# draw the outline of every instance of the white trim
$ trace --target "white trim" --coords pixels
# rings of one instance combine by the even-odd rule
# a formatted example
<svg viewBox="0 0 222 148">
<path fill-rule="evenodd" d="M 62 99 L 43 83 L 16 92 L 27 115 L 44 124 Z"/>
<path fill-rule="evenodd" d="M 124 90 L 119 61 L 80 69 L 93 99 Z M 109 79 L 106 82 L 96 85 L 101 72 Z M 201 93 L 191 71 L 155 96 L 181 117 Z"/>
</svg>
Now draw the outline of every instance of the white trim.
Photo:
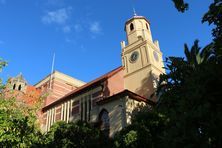
<svg viewBox="0 0 222 148">
<path fill-rule="evenodd" d="M 61 104 L 62 108 L 61 106 L 61 122 L 63 120 L 63 116 L 64 104 Z"/>
</svg>

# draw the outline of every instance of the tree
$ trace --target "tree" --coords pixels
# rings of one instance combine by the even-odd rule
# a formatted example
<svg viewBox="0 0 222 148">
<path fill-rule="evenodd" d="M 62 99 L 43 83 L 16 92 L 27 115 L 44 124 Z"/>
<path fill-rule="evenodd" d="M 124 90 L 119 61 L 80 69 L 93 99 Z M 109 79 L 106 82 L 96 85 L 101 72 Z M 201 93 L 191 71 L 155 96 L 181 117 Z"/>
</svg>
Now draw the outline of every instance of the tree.
<svg viewBox="0 0 222 148">
<path fill-rule="evenodd" d="M 28 147 L 32 146 L 33 143 L 38 143 L 39 140 L 41 136 L 41 134 L 37 127 L 35 123 L 36 119 L 35 112 L 31 108 L 20 102 L 16 102 L 16 98 L 4 98 L 4 95 L 1 92 L 0 96 L 0 147 Z M 2 60 L 0 60 L 0 69 L 1 69 L 6 66 L 6 62 Z M 1 82 L 0 85 L 0 92 L 5 88 L 3 84 Z"/>
<path fill-rule="evenodd" d="M 185 56 L 187 61 L 186 62 L 191 66 L 194 68 L 198 65 L 204 63 L 208 62 L 211 58 L 212 54 L 211 48 L 212 50 L 212 44 L 210 44 L 205 47 L 201 50 L 201 49 L 198 44 L 198 40 L 195 40 L 193 45 L 189 51 L 189 49 L 187 44 L 184 45 L 184 50 Z"/>
<path fill-rule="evenodd" d="M 160 77 L 160 85 L 158 89 L 158 93 L 161 94 L 156 110 L 167 117 L 169 121 L 168 129 L 166 131 L 165 143 L 170 147 L 178 147 L 182 145 L 185 147 L 222 147 L 222 137 L 220 132 L 222 129 L 222 103 L 221 98 L 222 94 L 221 89 L 222 77 L 221 79 L 222 72 L 221 65 L 218 61 L 217 53 L 211 51 L 211 47 L 209 46 L 202 49 L 198 46 L 198 42 L 196 40 L 190 51 L 185 44 L 185 54 L 187 59 L 176 57 L 167 58 L 166 64 L 167 74 L 162 74 Z"/>
<path fill-rule="evenodd" d="M 214 2 L 210 5 L 209 10 L 204 16 L 202 20 L 203 24 L 204 22 L 208 22 L 210 26 L 212 23 L 214 26 L 214 28 L 212 30 L 213 40 L 212 44 L 213 44 L 212 52 L 215 54 L 215 58 L 216 62 L 221 64 L 222 62 L 222 0 L 214 0 Z"/>
<path fill-rule="evenodd" d="M 133 116 L 132 120 L 132 124 L 128 126 L 115 135 L 114 141 L 115 147 L 121 147 L 134 148 L 141 147 L 152 148 L 156 148 L 160 147 L 160 148 L 164 147 L 164 142 L 165 142 L 163 138 L 165 135 L 165 130 L 167 127 L 168 123 L 168 119 L 163 115 L 162 114 L 155 111 L 151 111 L 147 108 L 142 110 L 141 110 Z"/>
<path fill-rule="evenodd" d="M 221 51 L 222 49 L 222 14 L 222 0 L 212 0 L 214 1 L 209 7 L 209 11 L 204 14 L 202 19 L 202 23 L 208 22 L 209 25 L 214 25 L 212 29 L 212 36 L 214 37 L 213 42 L 215 46 L 215 54 L 222 55 Z M 172 0 L 174 3 L 177 10 L 181 12 L 186 12 L 184 11 L 188 10 L 188 3 L 184 2 L 184 0 Z M 221 56 L 220 56 L 220 60 L 221 60 Z"/>
<path fill-rule="evenodd" d="M 221 147 L 221 143 L 222 139 L 220 132 L 222 129 L 221 122 L 222 124 L 222 105 L 220 97 L 222 95 L 220 91 L 222 87 L 219 85 L 222 81 L 221 76 L 222 72 L 221 67 L 213 64 L 202 64 L 195 67 L 195 69 L 191 69 L 186 62 L 181 59 L 175 58 L 171 58 L 168 66 L 170 71 L 167 75 L 161 75 L 161 82 L 163 82 L 161 86 L 161 95 L 160 100 L 156 109 L 160 113 L 164 115 L 169 118 L 170 124 L 166 133 L 167 133 L 166 139 L 168 139 L 166 143 L 173 144 L 171 147 L 176 147 L 182 145 L 195 147 L 199 145 L 203 146 L 212 147 Z"/>
<path fill-rule="evenodd" d="M 202 19 L 202 23 L 208 22 L 209 25 L 213 25 L 212 32 L 213 40 L 211 44 L 213 44 L 212 50 L 217 58 L 217 59 L 221 64 L 222 59 L 221 54 L 222 56 L 222 0 L 214 0 L 214 1 L 209 7 L 209 11 L 204 14 Z M 184 0 L 172 0 L 174 3 L 177 10 L 181 12 L 186 12 L 184 11 L 188 10 L 188 3 L 185 3 Z"/>
<path fill-rule="evenodd" d="M 0 146 L 3 147 L 25 147 L 30 146 L 38 141 L 38 136 L 40 133 L 35 123 L 36 119 L 36 117 L 26 114 L 26 110 L 24 113 L 24 108 L 18 104 L 14 98 L 9 99 L 1 98 L 0 99 Z"/>
<path fill-rule="evenodd" d="M 184 0 L 171 0 L 174 2 L 175 6 L 176 7 L 178 11 L 183 12 L 185 12 L 188 8 L 188 3 L 185 3 Z"/>
<path fill-rule="evenodd" d="M 158 91 L 160 97 L 157 108 L 155 110 L 169 118 L 169 123 L 165 138 L 166 144 L 170 147 L 178 147 L 182 145 L 185 147 L 222 147 L 222 137 L 220 132 L 222 129 L 222 103 L 221 99 L 222 93 L 221 94 L 222 70 L 222 29 L 222 0 L 214 0 L 214 2 L 210 5 L 209 10 L 203 17 L 202 22 L 207 22 L 214 25 L 212 32 L 213 39 L 212 42 L 202 49 L 198 45 L 198 41 L 195 41 L 193 46 L 189 49 L 185 43 L 185 53 L 186 59 L 179 57 L 171 57 L 167 58 L 166 63 L 167 74 L 161 75 Z M 182 12 L 181 7 L 185 1 L 174 1 L 177 9 Z"/>
<path fill-rule="evenodd" d="M 106 140 L 102 134 L 99 130 L 99 129 L 94 128 L 93 126 L 86 122 L 79 121 L 75 123 L 72 122 L 68 123 L 61 121 L 62 122 L 58 122 L 53 125 L 50 130 L 46 135 L 47 141 L 46 146 L 51 147 L 51 146 L 56 147 L 72 147 L 77 148 L 82 147 L 80 148 L 100 147 L 111 147 L 111 145 L 108 145 Z"/>
</svg>

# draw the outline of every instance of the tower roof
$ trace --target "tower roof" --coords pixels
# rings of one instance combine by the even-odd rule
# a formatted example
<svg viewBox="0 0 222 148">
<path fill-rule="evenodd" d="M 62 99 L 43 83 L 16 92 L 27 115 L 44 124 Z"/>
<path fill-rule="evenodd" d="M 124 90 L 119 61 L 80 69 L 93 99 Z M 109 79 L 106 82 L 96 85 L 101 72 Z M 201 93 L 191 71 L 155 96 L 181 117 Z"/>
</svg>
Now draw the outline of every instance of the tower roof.
<svg viewBox="0 0 222 148">
<path fill-rule="evenodd" d="M 149 20 L 147 19 L 143 16 L 134 15 L 134 16 L 126 21 L 125 25 L 131 22 L 132 20 L 137 19 L 144 19 L 150 24 Z"/>
<path fill-rule="evenodd" d="M 27 84 L 27 82 L 23 76 L 22 73 L 19 73 L 16 77 L 12 78 L 13 81 L 17 81 L 22 82 Z"/>
<path fill-rule="evenodd" d="M 135 14 L 134 15 L 134 16 L 126 21 L 124 30 L 126 30 L 126 25 L 133 21 L 133 20 L 138 19 L 143 19 L 148 23 L 149 23 L 150 26 L 150 23 L 148 19 L 147 19 L 143 16 L 139 16 Z"/>
</svg>

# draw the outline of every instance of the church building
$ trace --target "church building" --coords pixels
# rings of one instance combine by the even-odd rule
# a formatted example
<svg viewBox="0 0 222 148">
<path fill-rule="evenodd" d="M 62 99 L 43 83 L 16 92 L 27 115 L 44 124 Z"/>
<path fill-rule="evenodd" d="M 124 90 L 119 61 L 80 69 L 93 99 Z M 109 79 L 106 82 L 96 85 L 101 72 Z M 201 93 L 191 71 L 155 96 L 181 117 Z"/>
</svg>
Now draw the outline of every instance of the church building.
<svg viewBox="0 0 222 148">
<path fill-rule="evenodd" d="M 163 68 L 163 60 L 158 41 L 153 41 L 151 32 L 150 23 L 146 18 L 142 16 L 135 15 L 125 22 L 125 29 L 127 41 L 121 41 L 121 55 L 120 60 L 122 61 L 122 65 L 111 71 L 90 82 L 86 83 L 66 75 L 60 72 L 56 71 L 46 77 L 35 85 L 36 90 L 38 90 L 42 93 L 47 92 L 48 94 L 44 102 L 42 110 L 42 123 L 41 127 L 43 131 L 49 131 L 51 126 L 57 121 L 74 122 L 80 120 L 89 122 L 98 127 L 108 135 L 112 137 L 115 133 L 131 123 L 131 118 L 133 110 L 142 105 L 147 105 L 151 107 L 155 104 L 157 97 L 149 97 L 154 93 L 156 89 L 159 75 L 165 72 Z"/>
<path fill-rule="evenodd" d="M 147 104 L 151 106 L 155 104 L 155 98 L 150 100 L 150 95 L 153 94 L 156 88 L 159 75 L 164 72 L 162 54 L 159 47 L 158 41 L 153 41 L 149 22 L 145 17 L 135 15 L 125 22 L 125 27 L 127 42 L 123 41 L 121 43 L 122 52 L 121 55 L 122 65 L 119 67 L 98 78 L 75 89 L 64 96 L 47 105 L 42 108 L 43 114 L 43 119 L 44 123 L 42 127 L 45 131 L 49 130 L 51 125 L 56 122 L 61 120 L 67 122 L 81 120 L 93 123 L 98 124 L 99 128 L 111 136 L 116 132 L 120 130 L 128 124 L 130 124 L 132 112 L 137 106 Z"/>
</svg>

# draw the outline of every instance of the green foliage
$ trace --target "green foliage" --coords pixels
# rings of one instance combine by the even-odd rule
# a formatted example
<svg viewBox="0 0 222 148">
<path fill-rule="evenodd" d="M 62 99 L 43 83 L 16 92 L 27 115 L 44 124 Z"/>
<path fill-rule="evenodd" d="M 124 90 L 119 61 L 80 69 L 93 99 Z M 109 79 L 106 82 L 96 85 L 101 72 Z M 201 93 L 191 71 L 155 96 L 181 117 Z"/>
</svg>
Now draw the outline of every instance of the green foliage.
<svg viewBox="0 0 222 148">
<path fill-rule="evenodd" d="M 4 67 L 7 66 L 7 62 L 0 58 L 0 73 Z M 3 88 L 4 90 L 4 85 L 2 83 L 2 79 L 0 79 L 0 91 L 1 93 Z"/>
<path fill-rule="evenodd" d="M 106 139 L 104 139 L 102 133 L 100 133 L 100 131 L 92 126 L 88 123 L 80 121 L 79 121 L 75 123 L 72 122 L 68 123 L 62 122 L 58 122 L 52 126 L 50 130 L 47 134 L 46 136 L 48 141 L 46 144 L 47 147 L 72 147 L 76 148 L 83 147 L 81 148 L 100 147 L 105 147 L 106 141 Z"/>
<path fill-rule="evenodd" d="M 217 132 L 222 130 L 222 103 L 220 98 L 222 95 L 221 88 L 222 79 L 221 77 L 222 73 L 221 64 L 217 60 L 216 56 L 214 52 L 210 52 L 207 54 L 200 54 L 205 52 L 207 52 L 203 50 L 211 51 L 209 47 L 205 48 L 204 47 L 201 51 L 196 41 L 190 51 L 185 45 L 185 53 L 187 57 L 186 59 L 173 57 L 169 58 L 168 59 L 166 66 L 169 72 L 160 76 L 160 86 L 158 91 L 161 95 L 158 105 L 157 110 L 159 113 L 163 114 L 169 118 L 169 124 L 166 130 L 166 134 L 165 141 L 169 147 L 178 147 L 182 145 L 185 147 L 222 147 L 222 137 L 220 132 Z M 205 59 L 198 63 L 198 56 Z M 199 55 L 204 55 L 202 57 Z"/>
<path fill-rule="evenodd" d="M 35 124 L 36 118 L 36 111 L 31 108 L 20 102 L 16 101 L 16 99 L 14 98 L 10 98 L 6 99 L 2 93 L 0 96 L 0 147 L 28 147 L 32 146 L 33 143 L 39 143 L 39 139 L 37 138 L 41 137 L 41 134 Z M 1 69 L 7 65 L 7 63 L 1 59 L 0 60 L 0 69 Z M 5 87 L 0 81 L 0 93 Z"/>
<path fill-rule="evenodd" d="M 193 45 L 189 51 L 189 49 L 186 43 L 184 46 L 184 51 L 186 58 L 186 59 L 189 64 L 190 65 L 194 67 L 197 65 L 201 64 L 202 63 L 207 62 L 212 54 L 211 50 L 212 48 L 212 44 L 210 44 L 201 50 L 201 49 L 198 44 L 198 40 L 195 40 Z"/>
<path fill-rule="evenodd" d="M 222 38 L 222 0 L 214 0 L 214 2 L 210 5 L 209 10 L 204 16 L 202 20 L 202 22 L 208 22 L 210 26 L 211 23 L 212 24 L 216 26 L 216 28 L 213 28 L 212 33 L 215 38 L 220 39 Z"/>
<path fill-rule="evenodd" d="M 144 147 L 150 148 L 157 147 L 161 147 L 165 144 L 163 144 L 164 140 L 163 137 L 165 134 L 165 130 L 168 124 L 168 119 L 163 115 L 154 111 L 148 111 L 150 110 L 144 111 L 144 110 L 139 112 L 134 116 L 132 120 L 132 124 L 128 126 L 121 131 L 117 134 L 115 135 L 114 142 L 116 147 L 127 147 L 131 148 Z"/>
<path fill-rule="evenodd" d="M 138 139 L 137 131 L 132 130 L 127 133 L 127 134 L 123 136 L 123 140 L 127 147 L 135 147 L 135 145 L 133 144 L 135 144 L 137 139 Z"/>
<path fill-rule="evenodd" d="M 6 66 L 7 64 L 7 62 L 0 58 L 0 73 L 2 69 L 2 68 Z"/>
<path fill-rule="evenodd" d="M 188 8 L 188 3 L 185 3 L 184 0 L 171 0 L 174 2 L 175 6 L 176 7 L 178 11 L 183 12 L 185 12 Z"/>
<path fill-rule="evenodd" d="M 215 60 L 219 63 L 221 64 L 222 62 L 222 0 L 214 0 L 214 2 L 210 5 L 209 10 L 203 17 L 202 22 L 208 22 L 210 26 L 212 23 L 213 25 L 212 34 L 214 38 L 212 44 L 213 44 L 212 51 L 215 55 Z"/>
<path fill-rule="evenodd" d="M 207 22 L 208 22 L 209 25 L 213 25 L 212 30 L 212 34 L 214 38 L 212 43 L 209 44 L 212 46 L 212 52 L 214 52 L 218 62 L 222 63 L 222 56 L 221 58 L 222 52 L 222 0 L 213 0 L 213 1 L 209 7 L 209 9 L 204 15 L 202 19 L 202 23 Z M 183 12 L 188 9 L 188 4 L 183 1 L 185 0 L 173 0 L 174 4 L 178 11 Z"/>
<path fill-rule="evenodd" d="M 0 146 L 3 147 L 16 147 L 14 146 L 20 147 L 24 147 L 31 146 L 33 142 L 37 140 L 36 134 L 40 131 L 36 130 L 35 123 L 34 124 L 35 119 L 31 118 L 32 117 L 25 114 L 24 115 L 24 111 L 20 108 L 15 100 L 16 99 L 8 99 L 0 98 Z"/>
</svg>

